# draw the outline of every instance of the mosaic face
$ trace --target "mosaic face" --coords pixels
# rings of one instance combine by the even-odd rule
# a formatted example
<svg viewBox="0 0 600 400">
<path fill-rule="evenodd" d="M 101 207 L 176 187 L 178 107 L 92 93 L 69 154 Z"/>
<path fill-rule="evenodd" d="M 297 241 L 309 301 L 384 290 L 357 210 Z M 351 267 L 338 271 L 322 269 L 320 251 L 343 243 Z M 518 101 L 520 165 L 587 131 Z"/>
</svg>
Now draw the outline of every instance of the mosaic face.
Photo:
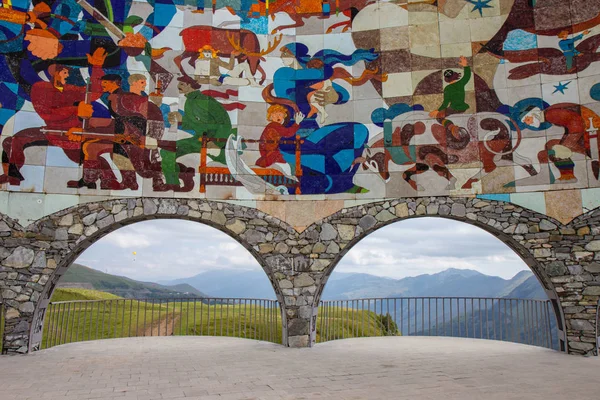
<svg viewBox="0 0 600 400">
<path fill-rule="evenodd" d="M 0 11 L 0 119 L 3 169 L 0 182 L 4 191 L 31 193 L 31 202 L 55 194 L 46 211 L 107 196 L 170 196 L 233 200 L 316 199 L 374 199 L 415 196 L 479 196 L 515 202 L 546 214 L 557 207 L 570 218 L 600 204 L 599 118 L 600 0 L 425 0 L 421 1 L 329 0 L 150 0 L 145 2 L 113 0 L 5 0 Z"/>
</svg>

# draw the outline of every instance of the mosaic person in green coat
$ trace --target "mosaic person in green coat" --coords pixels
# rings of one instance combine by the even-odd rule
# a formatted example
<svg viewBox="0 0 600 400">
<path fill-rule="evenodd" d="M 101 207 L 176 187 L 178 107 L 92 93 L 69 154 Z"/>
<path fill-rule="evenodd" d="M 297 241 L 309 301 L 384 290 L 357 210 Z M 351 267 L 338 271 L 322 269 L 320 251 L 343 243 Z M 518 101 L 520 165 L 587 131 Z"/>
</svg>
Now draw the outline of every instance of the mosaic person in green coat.
<svg viewBox="0 0 600 400">
<path fill-rule="evenodd" d="M 188 154 L 200 153 L 202 146 L 202 138 L 205 133 L 208 139 L 217 139 L 208 143 L 207 147 L 218 151 L 217 155 L 207 154 L 213 161 L 225 164 L 224 147 L 228 138 L 233 132 L 230 118 L 223 105 L 213 98 L 203 94 L 199 91 L 200 85 L 195 82 L 180 78 L 178 86 L 180 93 L 184 94 L 186 98 L 183 115 L 176 111 L 169 114 L 168 120 L 172 124 L 181 123 L 181 129 L 191 134 L 192 137 L 176 141 L 174 149 L 161 149 L 160 153 L 162 159 L 161 164 L 166 184 L 179 186 L 179 180 L 180 168 L 177 159 Z"/>
<path fill-rule="evenodd" d="M 451 121 L 446 118 L 449 116 L 455 114 L 463 113 L 469 109 L 469 105 L 465 102 L 466 94 L 466 86 L 469 82 L 472 74 L 471 69 L 468 65 L 468 60 L 462 55 L 458 64 L 464 69 L 462 74 L 452 70 L 446 70 L 444 73 L 444 79 L 447 85 L 444 89 L 444 97 L 442 105 L 436 110 L 431 112 L 430 116 L 437 119 L 446 129 L 450 133 L 458 138 L 460 128 Z"/>
</svg>

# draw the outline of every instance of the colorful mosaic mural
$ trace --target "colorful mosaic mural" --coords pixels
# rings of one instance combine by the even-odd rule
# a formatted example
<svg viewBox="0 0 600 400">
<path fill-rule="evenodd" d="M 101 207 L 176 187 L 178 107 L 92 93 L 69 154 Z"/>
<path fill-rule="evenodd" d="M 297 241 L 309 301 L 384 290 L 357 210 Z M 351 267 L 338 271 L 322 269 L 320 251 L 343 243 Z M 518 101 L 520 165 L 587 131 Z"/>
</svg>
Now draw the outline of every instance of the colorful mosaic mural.
<svg viewBox="0 0 600 400">
<path fill-rule="evenodd" d="M 0 113 L 3 199 L 16 192 L 29 194 L 3 206 L 8 215 L 43 199 L 47 212 L 108 196 L 184 197 L 229 200 L 358 200 L 426 196 L 477 196 L 510 201 L 566 221 L 600 204 L 600 170 L 598 132 L 600 128 L 600 27 L 600 0 L 147 0 L 2 0 L 0 11 Z"/>
</svg>

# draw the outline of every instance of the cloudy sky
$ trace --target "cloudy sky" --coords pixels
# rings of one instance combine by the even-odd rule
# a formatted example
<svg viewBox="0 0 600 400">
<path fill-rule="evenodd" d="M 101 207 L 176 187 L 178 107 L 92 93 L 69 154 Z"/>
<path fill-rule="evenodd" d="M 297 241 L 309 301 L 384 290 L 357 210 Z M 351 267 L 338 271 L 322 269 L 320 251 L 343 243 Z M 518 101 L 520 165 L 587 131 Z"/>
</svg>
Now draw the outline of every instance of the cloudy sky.
<svg viewBox="0 0 600 400">
<path fill-rule="evenodd" d="M 335 269 L 341 272 L 358 272 L 394 278 L 436 273 L 448 268 L 471 269 L 487 274 L 510 278 L 520 271 L 528 268 L 514 252 L 497 239 L 483 230 L 467 224 L 446 219 L 420 218 L 392 224 L 370 235 L 352 249 Z M 179 220 L 156 220 L 137 223 L 120 229 L 108 235 L 86 250 L 79 258 L 77 262 L 108 273 L 126 276 L 137 280 L 154 281 L 189 277 L 205 271 L 217 269 L 260 269 L 259 265 L 244 248 L 228 236 L 213 228 L 194 222 Z"/>
</svg>

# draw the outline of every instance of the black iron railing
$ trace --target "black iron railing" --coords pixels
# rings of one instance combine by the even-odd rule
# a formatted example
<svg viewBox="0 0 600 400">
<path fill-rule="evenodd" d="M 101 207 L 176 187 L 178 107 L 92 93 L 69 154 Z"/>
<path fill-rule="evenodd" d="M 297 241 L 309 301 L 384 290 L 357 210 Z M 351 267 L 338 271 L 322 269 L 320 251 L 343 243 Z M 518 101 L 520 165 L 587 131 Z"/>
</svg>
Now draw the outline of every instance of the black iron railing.
<svg viewBox="0 0 600 400">
<path fill-rule="evenodd" d="M 555 316 L 550 301 L 543 300 L 500 298 L 448 297 L 406 297 L 404 298 L 374 298 L 366 299 L 321 301 L 317 324 L 317 342 L 356 337 L 381 336 L 442 336 L 500 340 L 558 349 L 558 339 Z"/>
<path fill-rule="evenodd" d="M 558 337 L 554 312 L 550 301 L 506 298 L 442 297 L 403 297 L 321 301 L 317 317 L 316 342 L 358 337 L 389 336 L 442 336 L 500 340 L 558 349 Z M 211 336 L 228 336 L 282 343 L 282 327 L 279 303 L 275 299 L 193 298 L 189 299 L 125 299 L 55 302 L 50 303 L 45 318 L 42 349 L 71 342 L 128 337 L 184 335 Z M 0 345 L 5 316 L 5 309 L 0 303 Z"/>
<path fill-rule="evenodd" d="M 125 299 L 53 302 L 49 304 L 45 320 L 42 348 L 47 348 L 62 344 L 81 341 L 115 338 L 149 336 L 195 335 L 200 336 L 229 336 L 281 343 L 281 320 L 279 303 L 273 300 L 259 299 L 213 298 L 184 299 Z"/>
</svg>

